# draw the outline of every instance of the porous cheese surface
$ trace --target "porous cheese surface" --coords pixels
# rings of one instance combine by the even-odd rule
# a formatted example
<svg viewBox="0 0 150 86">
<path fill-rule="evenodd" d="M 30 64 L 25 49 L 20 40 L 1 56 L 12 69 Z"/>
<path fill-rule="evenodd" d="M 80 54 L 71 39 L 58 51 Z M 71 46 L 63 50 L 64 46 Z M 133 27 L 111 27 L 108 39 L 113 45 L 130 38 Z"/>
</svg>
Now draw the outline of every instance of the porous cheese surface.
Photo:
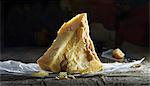
<svg viewBox="0 0 150 86">
<path fill-rule="evenodd" d="M 57 36 L 50 48 L 45 52 L 43 56 L 40 57 L 37 61 L 37 62 L 42 69 L 47 70 L 54 72 L 66 71 L 72 73 L 87 73 L 94 72 L 98 71 L 102 69 L 102 65 L 95 51 L 93 43 L 89 35 L 89 28 L 87 18 L 87 14 L 85 13 L 81 13 L 83 14 L 79 14 L 73 18 L 69 21 L 63 24 L 61 28 L 59 30 L 57 34 Z"/>
</svg>

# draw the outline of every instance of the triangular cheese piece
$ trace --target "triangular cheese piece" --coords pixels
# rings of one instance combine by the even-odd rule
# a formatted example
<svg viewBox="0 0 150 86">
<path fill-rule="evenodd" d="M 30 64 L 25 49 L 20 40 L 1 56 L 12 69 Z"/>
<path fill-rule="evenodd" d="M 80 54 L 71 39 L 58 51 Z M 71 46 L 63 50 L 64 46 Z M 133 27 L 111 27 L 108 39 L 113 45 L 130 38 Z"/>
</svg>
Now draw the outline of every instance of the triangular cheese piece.
<svg viewBox="0 0 150 86">
<path fill-rule="evenodd" d="M 98 71 L 102 69 L 102 65 L 95 51 L 93 43 L 89 35 L 89 28 L 87 18 L 87 14 L 85 13 L 81 13 L 83 14 L 79 14 L 66 23 L 64 23 L 60 29 L 57 34 L 57 36 L 50 48 L 45 52 L 43 56 L 38 59 L 37 62 L 41 68 L 45 70 L 49 70 L 55 72 L 66 71 L 72 73 L 87 73 L 94 72 Z"/>
</svg>

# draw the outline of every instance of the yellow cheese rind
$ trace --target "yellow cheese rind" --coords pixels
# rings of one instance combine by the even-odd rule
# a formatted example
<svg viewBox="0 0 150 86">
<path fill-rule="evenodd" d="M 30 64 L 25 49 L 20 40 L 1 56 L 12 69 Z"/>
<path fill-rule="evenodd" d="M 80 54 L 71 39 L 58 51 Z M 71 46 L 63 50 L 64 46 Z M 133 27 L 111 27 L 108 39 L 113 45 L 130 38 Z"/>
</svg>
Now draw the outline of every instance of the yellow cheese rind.
<svg viewBox="0 0 150 86">
<path fill-rule="evenodd" d="M 73 18 L 69 21 L 63 24 L 62 26 L 59 30 L 57 34 L 57 36 L 50 48 L 45 52 L 43 56 L 38 59 L 37 62 L 41 68 L 45 70 L 49 70 L 55 72 L 66 71 L 72 73 L 87 73 L 94 72 L 98 71 L 102 69 L 102 65 L 95 51 L 93 43 L 89 35 L 89 28 L 87 18 L 87 14 L 85 13 L 81 13 L 83 14 L 79 14 Z"/>
</svg>

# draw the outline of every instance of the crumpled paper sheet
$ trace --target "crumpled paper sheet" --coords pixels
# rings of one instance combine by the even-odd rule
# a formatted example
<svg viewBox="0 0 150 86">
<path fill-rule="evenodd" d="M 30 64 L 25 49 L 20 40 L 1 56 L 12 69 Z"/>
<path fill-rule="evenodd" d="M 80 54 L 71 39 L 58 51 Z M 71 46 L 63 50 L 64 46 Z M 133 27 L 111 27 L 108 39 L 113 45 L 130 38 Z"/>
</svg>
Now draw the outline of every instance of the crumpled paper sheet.
<svg viewBox="0 0 150 86">
<path fill-rule="evenodd" d="M 5 74 L 20 75 L 31 75 L 32 73 L 42 71 L 38 65 L 39 64 L 33 63 L 28 63 L 28 64 L 17 61 L 9 60 L 7 61 L 0 61 L 0 74 Z M 90 76 L 100 74 L 106 74 L 120 72 L 126 72 L 133 71 L 142 70 L 143 67 L 142 66 L 137 68 L 136 68 L 131 67 L 138 64 L 141 64 L 144 59 L 143 57 L 143 59 L 136 61 L 128 63 L 117 63 L 119 62 L 111 63 L 105 63 L 101 64 L 103 65 L 103 70 L 98 72 L 89 74 L 85 74 L 85 75 Z M 75 76 L 80 76 L 83 74 L 75 74 Z"/>
<path fill-rule="evenodd" d="M 7 61 L 2 61 L 4 62 L 0 61 L 0 74 L 10 74 L 17 75 L 32 74 L 30 73 L 41 71 L 40 66 L 39 68 L 38 64 L 34 63 L 28 63 L 28 64 L 17 61 L 9 60 Z"/>
</svg>

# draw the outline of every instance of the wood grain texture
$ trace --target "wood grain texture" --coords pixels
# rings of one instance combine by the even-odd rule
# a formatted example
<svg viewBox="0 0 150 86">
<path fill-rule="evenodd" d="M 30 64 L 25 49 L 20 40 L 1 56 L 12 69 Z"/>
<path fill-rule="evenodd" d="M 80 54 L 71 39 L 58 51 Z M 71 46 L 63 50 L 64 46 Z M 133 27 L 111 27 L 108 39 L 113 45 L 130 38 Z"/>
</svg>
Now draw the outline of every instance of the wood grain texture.
<svg viewBox="0 0 150 86">
<path fill-rule="evenodd" d="M 0 85 L 1 86 L 111 86 L 109 85 L 114 86 L 150 86 L 150 78 L 149 76 L 137 77 L 116 77 L 118 76 L 112 77 L 112 76 L 110 77 L 106 76 L 102 77 L 96 76 L 92 76 L 94 77 L 83 78 L 79 78 L 67 80 L 58 80 L 54 78 L 40 78 L 38 79 L 30 77 L 32 78 L 30 78 L 21 80 L 17 79 L 13 80 L 9 80 L 9 79 L 7 76 L 7 80 L 5 79 L 6 80 L 1 80 Z M 10 77 L 15 77 L 13 76 L 9 76 Z"/>
<path fill-rule="evenodd" d="M 101 79 L 97 76 L 93 77 L 87 78 L 81 78 L 66 80 L 57 80 L 54 78 L 49 78 L 41 79 L 43 78 L 39 79 L 33 79 L 17 80 L 18 79 L 14 80 L 9 80 L 8 78 L 7 82 L 5 79 L 5 81 L 1 81 L 1 85 L 0 86 L 10 86 L 8 85 L 17 86 L 25 86 L 23 85 L 28 86 L 97 86 L 101 85 L 99 86 L 104 86 L 104 83 L 102 81 L 102 79 Z"/>
</svg>

